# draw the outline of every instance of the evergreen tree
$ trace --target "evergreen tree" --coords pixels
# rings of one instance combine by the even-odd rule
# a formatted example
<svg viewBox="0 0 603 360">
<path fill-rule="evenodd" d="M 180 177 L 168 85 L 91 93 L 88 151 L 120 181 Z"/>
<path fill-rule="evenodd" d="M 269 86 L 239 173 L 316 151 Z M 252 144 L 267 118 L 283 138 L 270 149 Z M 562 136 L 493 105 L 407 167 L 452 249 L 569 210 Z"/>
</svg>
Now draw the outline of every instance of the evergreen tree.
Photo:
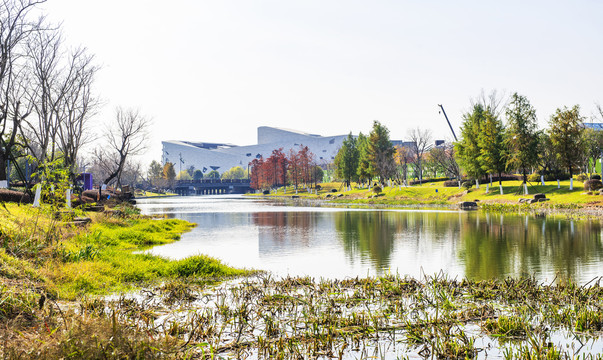
<svg viewBox="0 0 603 360">
<path fill-rule="evenodd" d="M 575 167 L 579 167 L 580 161 L 585 151 L 583 139 L 583 133 L 584 129 L 583 120 L 579 113 L 579 106 L 577 105 L 570 109 L 566 107 L 562 110 L 558 108 L 550 120 L 550 136 L 552 145 L 555 150 L 558 159 L 561 164 L 568 169 L 569 174 L 571 179 Z"/>
<path fill-rule="evenodd" d="M 506 110 L 507 126 L 505 139 L 504 143 L 508 152 L 507 163 L 507 167 L 520 170 L 523 178 L 523 182 L 527 183 L 527 170 L 537 162 L 538 137 L 536 113 L 534 108 L 529 102 L 525 96 L 514 93 Z"/>
<path fill-rule="evenodd" d="M 209 172 L 205 177 L 209 179 L 220 179 L 220 174 L 217 170 L 213 170 Z"/>
<path fill-rule="evenodd" d="M 200 170 L 195 170 L 193 174 L 193 179 L 196 180 L 201 180 L 203 177 L 203 172 Z"/>
<path fill-rule="evenodd" d="M 369 163 L 369 172 L 374 175 L 378 176 L 382 185 L 384 185 L 386 180 L 390 178 L 394 171 L 395 167 L 394 156 L 395 150 L 389 138 L 389 130 L 379 122 L 375 120 L 373 126 L 371 133 L 369 134 L 367 152 Z"/>
<path fill-rule="evenodd" d="M 342 146 L 339 150 L 334 160 L 337 176 L 345 182 L 346 186 L 351 186 L 352 181 L 357 181 L 358 177 L 357 172 L 359 160 L 359 152 L 357 146 L 357 141 L 350 132 L 347 138 L 343 142 Z"/>
<path fill-rule="evenodd" d="M 499 184 L 502 184 L 501 177 L 506 167 L 506 157 L 504 143 L 504 127 L 501 121 L 487 109 L 483 114 L 483 120 L 481 126 L 481 130 L 478 135 L 478 141 L 479 153 L 478 160 L 481 165 L 482 170 L 487 173 L 496 173 L 499 177 Z"/>
<path fill-rule="evenodd" d="M 472 112 L 464 114 L 463 118 L 463 122 L 461 130 L 461 139 L 455 143 L 456 153 L 459 163 L 469 176 L 477 178 L 481 177 L 484 173 L 483 165 L 480 158 L 481 155 L 479 143 L 479 138 L 485 111 L 481 104 L 475 104 L 473 108 Z"/>
<path fill-rule="evenodd" d="M 364 182 L 365 180 L 370 181 L 374 175 L 371 173 L 369 156 L 368 151 L 368 139 L 364 134 L 360 133 L 357 140 L 357 145 L 359 156 L 358 167 L 357 172 L 358 178 L 360 182 Z"/>
</svg>

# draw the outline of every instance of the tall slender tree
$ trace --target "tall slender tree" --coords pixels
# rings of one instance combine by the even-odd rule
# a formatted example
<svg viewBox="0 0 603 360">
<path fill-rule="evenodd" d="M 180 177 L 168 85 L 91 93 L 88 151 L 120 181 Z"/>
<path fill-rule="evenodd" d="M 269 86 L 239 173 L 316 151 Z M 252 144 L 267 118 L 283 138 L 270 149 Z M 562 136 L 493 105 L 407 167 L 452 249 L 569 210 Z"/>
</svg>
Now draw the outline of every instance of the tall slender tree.
<svg viewBox="0 0 603 360">
<path fill-rule="evenodd" d="M 44 1 L 27 0 L 15 1 L 8 0 L 0 2 L 0 181 L 7 181 L 6 165 L 9 160 L 14 160 L 13 151 L 18 144 L 18 134 L 21 124 L 30 113 L 32 109 L 26 109 L 24 103 L 27 83 L 26 44 L 29 38 L 36 32 L 40 30 L 43 19 L 34 17 L 32 13 L 35 7 Z"/>
<path fill-rule="evenodd" d="M 499 184 L 502 185 L 502 174 L 505 170 L 506 166 L 506 153 L 504 143 L 504 128 L 503 123 L 487 109 L 483 114 L 483 121 L 481 125 L 481 130 L 478 135 L 478 140 L 479 154 L 478 159 L 483 171 L 490 174 L 494 173 L 498 174 L 499 180 Z"/>
<path fill-rule="evenodd" d="M 504 143 L 508 152 L 507 163 L 508 168 L 518 169 L 521 172 L 524 184 L 527 182 L 527 170 L 536 163 L 537 159 L 538 139 L 538 135 L 536 111 L 525 96 L 514 93 L 506 110 L 507 125 L 507 129 Z"/>
<path fill-rule="evenodd" d="M 357 146 L 357 141 L 350 132 L 347 138 L 343 141 L 342 145 L 337 154 L 334 161 L 336 168 L 336 175 L 345 182 L 346 186 L 351 186 L 352 181 L 357 181 L 358 176 L 357 173 L 359 158 L 359 152 Z"/>
<path fill-rule="evenodd" d="M 357 146 L 359 154 L 359 159 L 357 172 L 358 178 L 360 182 L 369 181 L 373 178 L 374 174 L 371 172 L 369 155 L 368 144 L 368 138 L 364 134 L 360 133 L 357 140 Z"/>
<path fill-rule="evenodd" d="M 550 136 L 552 145 L 555 150 L 558 159 L 563 166 L 566 167 L 571 179 L 574 169 L 580 166 L 580 161 L 585 151 L 583 134 L 584 130 L 583 119 L 579 112 L 579 106 L 576 104 L 573 108 L 569 109 L 565 106 L 564 109 L 557 109 L 554 115 L 552 115 L 549 123 L 550 129 Z"/>
<path fill-rule="evenodd" d="M 464 114 L 463 118 L 463 122 L 461 130 L 461 139 L 455 143 L 455 148 L 460 166 L 466 171 L 468 175 L 476 178 L 480 178 L 485 173 L 482 164 L 480 157 L 480 150 L 479 141 L 480 133 L 484 117 L 485 110 L 481 104 L 478 103 L 473 106 L 472 112 Z"/>
<path fill-rule="evenodd" d="M 395 167 L 394 156 L 395 150 L 389 138 L 389 130 L 376 119 L 373 123 L 373 127 L 368 139 L 368 156 L 370 172 L 379 177 L 379 180 L 383 186 L 387 180 L 390 179 L 394 172 Z"/>
</svg>

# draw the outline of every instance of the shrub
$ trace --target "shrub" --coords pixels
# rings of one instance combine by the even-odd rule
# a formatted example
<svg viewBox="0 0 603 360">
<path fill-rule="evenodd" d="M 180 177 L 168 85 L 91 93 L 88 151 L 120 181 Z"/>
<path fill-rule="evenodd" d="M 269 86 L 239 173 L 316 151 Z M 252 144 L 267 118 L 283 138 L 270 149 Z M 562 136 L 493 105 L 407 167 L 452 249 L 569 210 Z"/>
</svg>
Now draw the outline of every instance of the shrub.
<svg viewBox="0 0 603 360">
<path fill-rule="evenodd" d="M 586 174 L 579 174 L 573 177 L 575 178 L 575 179 L 582 182 L 586 181 L 588 178 Z"/>
<path fill-rule="evenodd" d="M 540 177 L 541 175 L 537 173 L 533 173 L 533 174 L 528 175 L 527 180 L 530 182 L 540 182 L 541 178 Z"/>
<path fill-rule="evenodd" d="M 473 181 L 471 180 L 466 180 L 462 182 L 461 186 L 466 189 L 470 189 L 473 185 Z"/>
<path fill-rule="evenodd" d="M 591 177 L 591 179 L 597 180 L 601 180 L 601 176 L 598 174 L 593 174 Z"/>
<path fill-rule="evenodd" d="M 446 180 L 448 181 L 444 181 L 443 186 L 446 187 L 457 187 L 458 185 L 458 180 Z"/>
<path fill-rule="evenodd" d="M 447 180 L 450 178 L 446 177 L 441 177 L 443 178 L 426 178 L 422 179 L 422 181 L 417 180 L 411 181 L 410 180 L 409 185 L 415 185 L 423 183 L 442 182 Z"/>
<path fill-rule="evenodd" d="M 372 190 L 375 194 L 378 194 L 382 192 L 382 188 L 378 185 L 375 185 Z"/>
<path fill-rule="evenodd" d="M 317 184 L 315 187 L 316 190 L 321 190 L 322 188 L 320 184 Z"/>
<path fill-rule="evenodd" d="M 589 180 L 584 181 L 584 189 L 588 191 L 591 191 L 601 189 L 603 186 L 603 184 L 601 180 L 593 179 Z"/>
<path fill-rule="evenodd" d="M 263 193 L 263 195 L 269 195 L 270 193 L 270 191 L 269 190 L 265 190 L 261 193 Z"/>
<path fill-rule="evenodd" d="M 218 277 L 235 275 L 243 273 L 242 271 L 231 268 L 225 265 L 218 260 L 204 255 L 195 255 L 175 262 L 171 265 L 172 269 L 171 269 L 174 274 L 180 277 L 200 276 L 201 277 Z"/>
<path fill-rule="evenodd" d="M 569 174 L 563 173 L 555 172 L 544 170 L 540 170 L 536 172 L 528 177 L 528 180 L 532 182 L 536 181 L 540 182 L 540 175 L 544 175 L 545 182 L 546 181 L 567 180 L 569 179 Z M 534 180 L 530 180 L 530 176 L 534 175 L 534 174 L 539 175 L 533 179 L 536 179 Z"/>
</svg>

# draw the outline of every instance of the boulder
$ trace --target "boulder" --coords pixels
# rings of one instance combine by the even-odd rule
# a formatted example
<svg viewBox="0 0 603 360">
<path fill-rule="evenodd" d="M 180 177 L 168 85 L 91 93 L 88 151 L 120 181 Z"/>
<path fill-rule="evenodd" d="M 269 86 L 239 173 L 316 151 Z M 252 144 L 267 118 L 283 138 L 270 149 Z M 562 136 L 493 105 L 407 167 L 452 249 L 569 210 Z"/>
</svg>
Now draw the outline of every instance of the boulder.
<svg viewBox="0 0 603 360">
<path fill-rule="evenodd" d="M 534 194 L 533 197 L 535 199 L 545 199 L 546 197 L 546 195 L 542 193 L 536 193 L 538 194 Z"/>
<path fill-rule="evenodd" d="M 459 202 L 458 205 L 461 210 L 476 210 L 478 207 L 476 202 L 472 201 L 466 201 L 462 202 Z"/>
</svg>

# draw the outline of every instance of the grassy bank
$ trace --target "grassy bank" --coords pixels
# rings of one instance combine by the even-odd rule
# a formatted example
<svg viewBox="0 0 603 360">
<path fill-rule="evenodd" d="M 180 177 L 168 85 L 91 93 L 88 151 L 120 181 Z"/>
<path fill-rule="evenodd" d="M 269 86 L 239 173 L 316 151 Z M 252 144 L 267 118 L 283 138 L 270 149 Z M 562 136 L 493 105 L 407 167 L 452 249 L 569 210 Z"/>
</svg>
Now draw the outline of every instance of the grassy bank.
<svg viewBox="0 0 603 360">
<path fill-rule="evenodd" d="M 137 215 L 133 209 L 127 207 L 103 213 L 86 213 L 80 210 L 58 213 L 47 207 L 39 209 L 26 205 L 7 204 L 0 211 L 0 309 L 0 319 L 4 326 L 0 329 L 3 358 L 25 358 L 46 357 L 55 358 L 53 354 L 68 343 L 89 336 L 102 338 L 107 329 L 103 326 L 119 326 L 123 319 L 85 318 L 74 309 L 83 309 L 95 295 L 104 295 L 181 281 L 200 284 L 218 279 L 247 274 L 248 271 L 231 268 L 214 259 L 202 255 L 192 256 L 176 262 L 140 252 L 152 246 L 177 241 L 182 233 L 190 230 L 193 224 L 177 219 L 153 219 Z M 89 357 L 76 351 L 56 357 L 76 358 Z M 137 336 L 135 332 L 120 339 L 135 347 L 133 342 Z M 33 353 L 26 349 L 34 339 L 40 342 Z M 87 216 L 91 221 L 84 226 L 74 221 Z M 115 343 L 101 343 L 96 346 L 115 346 Z M 141 344 L 142 348 L 152 345 L 148 341 Z M 138 349 L 124 349 L 126 354 Z"/>
</svg>

